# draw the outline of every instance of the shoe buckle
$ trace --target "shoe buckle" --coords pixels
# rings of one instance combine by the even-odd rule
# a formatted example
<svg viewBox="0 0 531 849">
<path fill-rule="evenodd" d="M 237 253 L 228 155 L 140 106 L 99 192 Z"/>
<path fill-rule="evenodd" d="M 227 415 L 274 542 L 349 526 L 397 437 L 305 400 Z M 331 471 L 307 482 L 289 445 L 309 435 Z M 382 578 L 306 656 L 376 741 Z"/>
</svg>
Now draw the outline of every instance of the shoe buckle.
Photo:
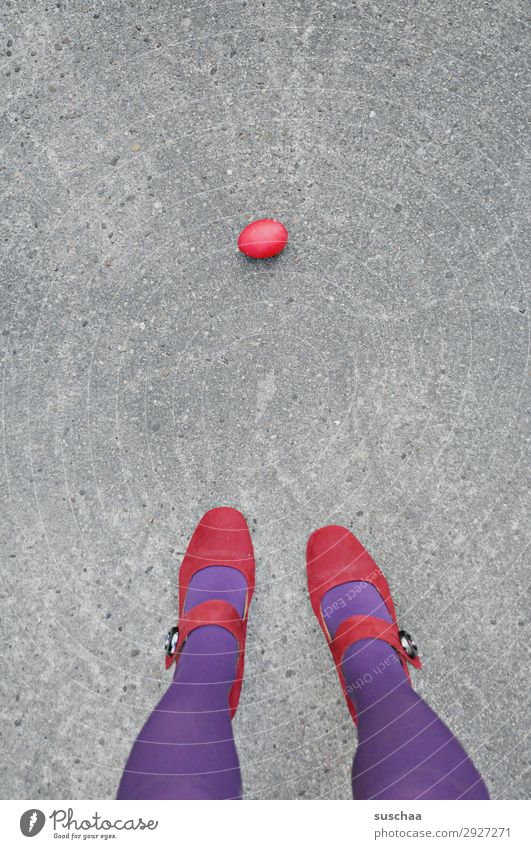
<svg viewBox="0 0 531 849">
<path fill-rule="evenodd" d="M 165 639 L 165 646 L 164 644 L 166 655 L 171 658 L 175 653 L 176 647 L 178 642 L 179 634 L 179 629 L 177 625 L 171 628 L 168 632 Z"/>
<path fill-rule="evenodd" d="M 404 630 L 399 630 L 398 636 L 402 647 L 409 658 L 414 659 L 418 658 L 418 651 L 417 646 L 410 634 Z"/>
</svg>

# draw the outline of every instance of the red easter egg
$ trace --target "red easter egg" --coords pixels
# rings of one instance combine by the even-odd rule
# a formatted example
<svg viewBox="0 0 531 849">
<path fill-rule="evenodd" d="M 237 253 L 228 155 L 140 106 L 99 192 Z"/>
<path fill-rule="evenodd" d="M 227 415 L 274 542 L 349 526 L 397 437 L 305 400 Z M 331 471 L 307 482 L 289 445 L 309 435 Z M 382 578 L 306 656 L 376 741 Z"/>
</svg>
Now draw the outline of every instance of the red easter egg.
<svg viewBox="0 0 531 849">
<path fill-rule="evenodd" d="M 271 257 L 280 253 L 284 248 L 288 241 L 288 232 L 284 225 L 276 220 L 267 218 L 254 221 L 244 228 L 241 232 L 238 239 L 238 246 L 241 252 L 249 257 L 259 259 Z"/>
</svg>

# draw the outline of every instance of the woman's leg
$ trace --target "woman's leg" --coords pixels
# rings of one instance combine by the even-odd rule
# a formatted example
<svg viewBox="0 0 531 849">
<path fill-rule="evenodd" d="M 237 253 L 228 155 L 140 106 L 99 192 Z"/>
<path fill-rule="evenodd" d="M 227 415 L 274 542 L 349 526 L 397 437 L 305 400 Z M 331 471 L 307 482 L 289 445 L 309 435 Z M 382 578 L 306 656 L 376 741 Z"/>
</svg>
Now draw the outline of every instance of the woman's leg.
<svg viewBox="0 0 531 849">
<path fill-rule="evenodd" d="M 226 629 L 216 626 L 204 626 L 193 631 L 186 642 L 175 670 L 173 682 L 143 727 L 133 747 L 124 770 L 117 795 L 117 799 L 233 799 L 242 797 L 241 779 L 237 754 L 233 738 L 228 699 L 229 692 L 235 676 L 238 655 L 236 639 Z M 244 576 L 238 570 L 220 566 L 210 566 L 195 574 L 191 580 L 186 599 L 185 611 L 208 599 L 218 599 L 229 602 L 243 615 L 247 586 Z"/>
<path fill-rule="evenodd" d="M 355 643 L 345 652 L 342 667 L 349 695 L 355 704 L 358 715 L 358 749 L 353 763 L 352 778 L 353 795 L 355 799 L 489 799 L 488 791 L 481 777 L 459 742 L 434 712 L 411 687 L 396 653 L 388 644 L 378 640 L 364 639 Z M 392 621 L 387 609 L 376 588 L 366 582 L 353 582 L 334 587 L 323 597 L 322 610 L 332 637 L 342 620 L 352 615 L 368 615 Z"/>
</svg>

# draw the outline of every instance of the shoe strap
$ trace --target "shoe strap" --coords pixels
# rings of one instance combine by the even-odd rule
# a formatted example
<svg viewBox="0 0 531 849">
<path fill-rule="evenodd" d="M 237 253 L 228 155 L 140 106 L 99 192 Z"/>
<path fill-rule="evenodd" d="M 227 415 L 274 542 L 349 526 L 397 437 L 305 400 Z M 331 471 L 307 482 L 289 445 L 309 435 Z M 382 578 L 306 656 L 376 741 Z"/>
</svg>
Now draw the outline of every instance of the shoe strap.
<svg viewBox="0 0 531 849">
<path fill-rule="evenodd" d="M 180 616 L 178 624 L 178 640 L 173 655 L 167 659 L 167 668 L 173 663 L 189 635 L 198 628 L 210 625 L 221 627 L 228 631 L 236 638 L 238 645 L 238 651 L 240 651 L 244 643 L 246 628 L 246 623 L 235 608 L 227 602 L 215 599 L 202 602 Z"/>
<path fill-rule="evenodd" d="M 346 650 L 357 641 L 364 639 L 376 639 L 386 642 L 398 653 L 403 665 L 407 662 L 419 670 L 422 664 L 419 657 L 412 658 L 406 652 L 400 640 L 398 628 L 396 622 L 387 622 L 381 618 L 358 615 L 349 617 L 341 622 L 330 644 L 332 653 L 336 666 L 340 667 Z"/>
</svg>

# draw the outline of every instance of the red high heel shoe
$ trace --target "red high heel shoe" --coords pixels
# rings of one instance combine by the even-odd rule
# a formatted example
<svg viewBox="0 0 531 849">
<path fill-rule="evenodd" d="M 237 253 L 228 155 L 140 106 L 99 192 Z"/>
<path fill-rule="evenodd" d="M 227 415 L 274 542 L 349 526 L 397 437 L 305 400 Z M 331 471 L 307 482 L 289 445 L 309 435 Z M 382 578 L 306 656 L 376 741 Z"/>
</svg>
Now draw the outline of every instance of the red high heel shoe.
<svg viewBox="0 0 531 849">
<path fill-rule="evenodd" d="M 394 648 L 410 681 L 408 663 L 420 670 L 421 663 L 415 643 L 407 632 L 398 628 L 395 609 L 387 582 L 383 574 L 359 540 L 346 528 L 335 524 L 317 530 L 310 536 L 307 546 L 307 577 L 311 605 L 326 638 L 333 657 L 346 701 L 353 719 L 357 723 L 356 707 L 349 696 L 341 667 L 341 662 L 346 650 L 354 643 L 362 639 L 370 638 L 383 640 Z M 361 581 L 372 584 L 382 597 L 392 619 L 391 623 L 376 617 L 366 616 L 351 616 L 341 622 L 333 639 L 329 633 L 321 608 L 323 596 L 331 589 L 342 584 Z"/>
<path fill-rule="evenodd" d="M 227 507 L 220 507 L 208 511 L 199 522 L 190 541 L 179 571 L 179 623 L 168 632 L 166 640 L 166 669 L 179 660 L 179 654 L 191 631 L 205 625 L 216 625 L 229 631 L 237 640 L 239 653 L 235 680 L 229 693 L 229 703 L 232 719 L 238 706 L 244 671 L 244 658 L 248 612 L 255 585 L 255 561 L 251 537 L 245 518 L 238 510 Z M 206 600 L 184 613 L 186 596 L 191 579 L 196 572 L 211 565 L 228 566 L 241 572 L 248 584 L 243 618 L 230 603 L 220 600 Z"/>
</svg>

